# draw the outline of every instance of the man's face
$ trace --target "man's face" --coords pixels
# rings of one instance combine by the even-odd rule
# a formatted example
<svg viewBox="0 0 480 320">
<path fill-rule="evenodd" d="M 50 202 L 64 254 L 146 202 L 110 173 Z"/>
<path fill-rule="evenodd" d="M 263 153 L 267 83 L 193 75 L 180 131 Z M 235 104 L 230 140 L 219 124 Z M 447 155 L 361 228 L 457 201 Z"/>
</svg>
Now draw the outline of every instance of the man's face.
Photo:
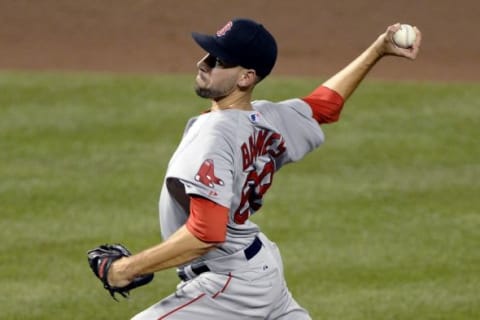
<svg viewBox="0 0 480 320">
<path fill-rule="evenodd" d="M 195 92 L 201 97 L 215 100 L 219 100 L 229 95 L 237 89 L 237 82 L 242 69 L 240 66 L 234 66 L 228 65 L 212 55 L 208 54 L 197 63 L 198 73 L 196 77 L 196 81 Z"/>
</svg>

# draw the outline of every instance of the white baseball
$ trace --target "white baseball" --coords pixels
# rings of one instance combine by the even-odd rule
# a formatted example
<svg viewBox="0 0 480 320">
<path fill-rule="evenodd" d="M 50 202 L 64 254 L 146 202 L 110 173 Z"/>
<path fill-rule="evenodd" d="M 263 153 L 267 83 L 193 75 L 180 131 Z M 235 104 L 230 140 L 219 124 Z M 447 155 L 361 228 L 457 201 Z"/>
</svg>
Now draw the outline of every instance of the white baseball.
<svg viewBox="0 0 480 320">
<path fill-rule="evenodd" d="M 411 25 L 405 24 L 401 24 L 400 29 L 393 34 L 393 40 L 395 44 L 399 47 L 404 48 L 408 48 L 412 47 L 414 43 L 416 38 L 416 34 L 414 29 Z"/>
</svg>

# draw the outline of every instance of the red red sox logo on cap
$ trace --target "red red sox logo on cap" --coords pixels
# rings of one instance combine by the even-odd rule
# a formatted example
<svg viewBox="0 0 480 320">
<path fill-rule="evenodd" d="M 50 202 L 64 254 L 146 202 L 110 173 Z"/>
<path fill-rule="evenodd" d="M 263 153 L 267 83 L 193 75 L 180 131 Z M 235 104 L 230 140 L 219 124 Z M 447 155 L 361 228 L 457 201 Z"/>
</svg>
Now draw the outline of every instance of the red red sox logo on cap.
<svg viewBox="0 0 480 320">
<path fill-rule="evenodd" d="M 232 28 L 233 24 L 232 20 L 231 22 L 230 20 L 226 25 L 216 32 L 216 35 L 219 37 L 223 36 Z"/>
<path fill-rule="evenodd" d="M 213 188 L 215 183 L 216 184 L 222 186 L 224 185 L 224 181 L 219 178 L 215 176 L 214 169 L 214 163 L 212 159 L 206 159 L 202 164 L 199 170 L 195 176 L 195 180 L 211 188 Z"/>
</svg>

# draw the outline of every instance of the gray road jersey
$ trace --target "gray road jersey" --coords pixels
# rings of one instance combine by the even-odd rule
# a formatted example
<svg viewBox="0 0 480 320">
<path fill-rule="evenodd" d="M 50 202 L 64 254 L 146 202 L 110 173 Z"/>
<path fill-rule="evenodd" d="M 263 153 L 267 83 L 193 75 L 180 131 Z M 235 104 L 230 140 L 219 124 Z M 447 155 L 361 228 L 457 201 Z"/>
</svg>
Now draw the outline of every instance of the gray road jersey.
<svg viewBox="0 0 480 320">
<path fill-rule="evenodd" d="M 202 196 L 230 209 L 226 241 L 201 259 L 208 259 L 235 252 L 249 244 L 259 230 L 258 226 L 249 220 L 249 216 L 261 207 L 264 196 L 273 180 L 274 173 L 287 163 L 298 160 L 321 144 L 324 139 L 323 133 L 318 124 L 313 118 L 310 107 L 300 99 L 292 99 L 278 103 L 266 101 L 253 101 L 254 111 L 243 111 L 234 109 L 207 113 L 191 119 L 187 124 L 182 140 L 169 163 L 159 201 L 160 220 L 162 237 L 167 238 L 185 223 L 188 217 L 189 207 L 188 195 L 193 194 Z"/>
</svg>

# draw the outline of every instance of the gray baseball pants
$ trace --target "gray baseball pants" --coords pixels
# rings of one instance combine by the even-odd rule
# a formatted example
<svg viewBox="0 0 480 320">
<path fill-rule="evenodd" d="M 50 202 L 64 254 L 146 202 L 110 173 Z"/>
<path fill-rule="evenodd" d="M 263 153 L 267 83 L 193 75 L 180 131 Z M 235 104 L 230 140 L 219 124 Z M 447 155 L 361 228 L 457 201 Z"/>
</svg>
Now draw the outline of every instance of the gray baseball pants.
<svg viewBox="0 0 480 320">
<path fill-rule="evenodd" d="M 242 252 L 206 262 L 210 272 L 204 272 L 190 280 L 181 282 L 177 287 L 176 292 L 136 315 L 132 320 L 210 320 L 214 319 L 229 320 L 261 319 L 266 320 L 302 320 L 311 319 L 307 311 L 300 307 L 293 298 L 287 287 L 283 273 L 283 265 L 279 251 L 275 243 L 272 242 L 262 232 L 258 236 L 262 243 L 261 249 L 248 261 Z"/>
</svg>

